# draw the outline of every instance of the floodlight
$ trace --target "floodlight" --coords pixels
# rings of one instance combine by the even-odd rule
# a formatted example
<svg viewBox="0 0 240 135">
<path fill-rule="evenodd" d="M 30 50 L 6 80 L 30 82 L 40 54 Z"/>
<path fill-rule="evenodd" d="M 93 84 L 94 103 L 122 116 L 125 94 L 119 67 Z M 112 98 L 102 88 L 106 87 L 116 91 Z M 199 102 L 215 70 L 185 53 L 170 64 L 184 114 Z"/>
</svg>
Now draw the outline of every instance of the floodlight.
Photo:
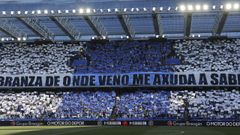
<svg viewBox="0 0 240 135">
<path fill-rule="evenodd" d="M 233 6 L 233 7 L 234 10 L 238 10 L 240 6 L 239 7 L 239 3 L 235 3 Z"/>
<path fill-rule="evenodd" d="M 25 11 L 24 14 L 28 14 L 28 11 Z"/>
<path fill-rule="evenodd" d="M 2 11 L 2 14 L 5 15 L 6 13 L 6 11 Z"/>
<path fill-rule="evenodd" d="M 65 10 L 65 13 L 69 13 L 69 10 Z"/>
<path fill-rule="evenodd" d="M 61 10 L 58 10 L 59 15 L 61 12 L 62 14 Z"/>
<path fill-rule="evenodd" d="M 35 14 L 35 11 L 33 9 L 32 14 Z"/>
<path fill-rule="evenodd" d="M 48 10 L 44 10 L 44 14 L 48 14 Z"/>
<path fill-rule="evenodd" d="M 1 38 L 1 41 L 5 41 L 5 39 L 3 38 Z"/>
<path fill-rule="evenodd" d="M 37 10 L 37 14 L 41 14 L 41 10 Z"/>
<path fill-rule="evenodd" d="M 54 14 L 55 13 L 54 10 L 51 10 L 51 13 Z"/>
<path fill-rule="evenodd" d="M 126 36 L 127 39 L 129 39 L 129 36 Z"/>
<path fill-rule="evenodd" d="M 156 11 L 156 7 L 153 7 L 152 10 L 155 11 Z"/>
<path fill-rule="evenodd" d="M 223 9 L 223 5 L 220 5 L 220 9 Z"/>
<path fill-rule="evenodd" d="M 124 12 L 128 11 L 127 10 L 127 8 L 124 8 Z"/>
<path fill-rule="evenodd" d="M 194 33 L 192 36 L 193 37 L 195 37 Z"/>
<path fill-rule="evenodd" d="M 209 9 L 209 6 L 206 4 L 203 5 L 203 10 L 205 11 Z"/>
<path fill-rule="evenodd" d="M 199 11 L 201 10 L 201 5 L 197 4 L 195 7 L 196 10 Z"/>
<path fill-rule="evenodd" d="M 214 5 L 211 7 L 214 9 L 216 9 L 216 6 Z"/>
<path fill-rule="evenodd" d="M 163 9 L 163 7 L 160 7 L 160 11 L 164 10 Z"/>
<path fill-rule="evenodd" d="M 198 37 L 201 37 L 200 33 L 199 35 L 198 33 Z"/>
<path fill-rule="evenodd" d="M 144 7 L 143 10 L 146 11 L 148 10 Z"/>
<path fill-rule="evenodd" d="M 159 38 L 159 35 L 156 35 L 156 38 Z"/>
<path fill-rule="evenodd" d="M 186 9 L 185 5 L 180 5 L 180 9 L 181 11 L 185 11 Z"/>
<path fill-rule="evenodd" d="M 137 13 L 139 10 L 140 12 L 139 8 L 136 8 Z"/>
<path fill-rule="evenodd" d="M 14 11 L 11 11 L 10 14 L 13 15 L 14 13 Z"/>
<path fill-rule="evenodd" d="M 17 11 L 17 14 L 21 14 L 21 11 Z"/>
<path fill-rule="evenodd" d="M 27 38 L 25 37 L 21 38 L 24 40 L 22 41 L 26 41 Z"/>
<path fill-rule="evenodd" d="M 226 6 L 226 10 L 231 10 L 232 8 L 232 4 L 231 3 L 227 3 Z"/>
<path fill-rule="evenodd" d="M 162 35 L 163 39 L 165 36 L 166 35 Z"/>
<path fill-rule="evenodd" d="M 168 7 L 168 11 L 171 10 L 171 7 Z"/>
<path fill-rule="evenodd" d="M 21 38 L 19 37 L 16 39 L 19 41 L 21 41 Z"/>
<path fill-rule="evenodd" d="M 79 11 L 80 14 L 84 13 L 84 9 L 82 8 L 80 8 Z"/>
<path fill-rule="evenodd" d="M 192 5 L 188 5 L 187 8 L 190 12 L 191 11 L 193 10 L 193 6 Z"/>
<path fill-rule="evenodd" d="M 115 8 L 115 12 L 118 12 L 119 11 L 118 8 Z"/>
<path fill-rule="evenodd" d="M 87 8 L 86 11 L 86 13 L 91 13 L 91 9 L 89 8 Z"/>
<path fill-rule="evenodd" d="M 76 10 L 74 9 L 73 8 L 72 13 L 76 13 Z"/>
</svg>

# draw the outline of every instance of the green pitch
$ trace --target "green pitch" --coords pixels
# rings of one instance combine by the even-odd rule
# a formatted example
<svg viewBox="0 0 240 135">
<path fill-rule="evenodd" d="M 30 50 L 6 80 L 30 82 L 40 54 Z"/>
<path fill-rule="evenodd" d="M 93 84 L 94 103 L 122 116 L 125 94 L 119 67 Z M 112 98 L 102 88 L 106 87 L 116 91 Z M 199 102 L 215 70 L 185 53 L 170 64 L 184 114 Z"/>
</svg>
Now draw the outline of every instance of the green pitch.
<svg viewBox="0 0 240 135">
<path fill-rule="evenodd" d="M 39 127 L 0 127 L 0 135 L 240 135 L 240 128 L 228 127 L 105 127 L 107 126 L 99 127 L 56 127 L 43 126 Z"/>
</svg>

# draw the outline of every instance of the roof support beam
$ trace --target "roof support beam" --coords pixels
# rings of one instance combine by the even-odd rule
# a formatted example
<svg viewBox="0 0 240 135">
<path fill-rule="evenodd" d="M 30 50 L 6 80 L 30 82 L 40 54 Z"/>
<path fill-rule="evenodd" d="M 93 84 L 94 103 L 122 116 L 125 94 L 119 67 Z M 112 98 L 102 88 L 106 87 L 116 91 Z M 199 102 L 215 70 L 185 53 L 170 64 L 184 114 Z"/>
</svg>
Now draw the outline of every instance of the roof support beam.
<svg viewBox="0 0 240 135">
<path fill-rule="evenodd" d="M 229 13 L 227 12 L 222 12 L 221 14 L 220 12 L 215 21 L 214 27 L 212 33 L 213 36 L 220 36 L 224 27 L 225 23 Z"/>
<path fill-rule="evenodd" d="M 192 13 L 186 13 L 184 17 L 184 37 L 189 37 L 191 33 L 192 18 Z"/>
<path fill-rule="evenodd" d="M 16 27 L 13 23 L 6 19 L 1 19 L 0 22 L 0 30 L 2 31 L 13 38 L 15 39 L 13 40 L 18 40 L 18 38 L 27 37 L 27 34 L 22 32 L 21 30 Z"/>
<path fill-rule="evenodd" d="M 54 16 L 50 17 L 51 19 L 52 20 L 56 23 L 63 32 L 72 40 L 80 40 L 80 32 L 77 31 L 75 27 L 69 20 L 67 17 L 52 17 Z"/>
<path fill-rule="evenodd" d="M 135 37 L 135 34 L 133 29 L 129 20 L 129 16 L 125 14 L 118 14 L 117 16 L 120 22 L 123 29 L 127 36 L 131 39 Z"/>
<path fill-rule="evenodd" d="M 49 32 L 49 30 L 40 24 L 39 20 L 36 18 L 30 17 L 32 18 L 22 18 L 18 17 L 18 21 L 19 20 L 24 24 L 36 34 L 40 36 L 41 38 L 48 39 L 52 41 L 54 41 L 54 36 L 53 36 L 54 34 Z"/>
<path fill-rule="evenodd" d="M 160 35 L 160 37 L 163 33 L 163 31 L 161 23 L 161 17 L 159 13 L 158 15 L 155 11 L 152 15 L 153 22 L 155 33 L 155 35 Z"/>
<path fill-rule="evenodd" d="M 100 21 L 98 17 L 90 16 L 84 16 L 84 18 L 94 32 L 97 36 L 102 37 L 107 35 L 107 33 L 104 27 Z"/>
</svg>

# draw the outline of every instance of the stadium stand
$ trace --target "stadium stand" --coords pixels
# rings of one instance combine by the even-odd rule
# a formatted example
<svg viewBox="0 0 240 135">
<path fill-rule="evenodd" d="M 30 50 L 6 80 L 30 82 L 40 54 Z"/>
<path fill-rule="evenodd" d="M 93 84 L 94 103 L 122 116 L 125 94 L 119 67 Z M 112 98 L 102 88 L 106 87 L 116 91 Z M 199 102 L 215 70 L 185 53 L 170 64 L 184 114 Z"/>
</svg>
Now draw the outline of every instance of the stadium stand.
<svg viewBox="0 0 240 135">
<path fill-rule="evenodd" d="M 224 39 L 226 40 L 213 40 L 215 41 L 207 40 L 195 40 L 181 41 L 177 41 L 175 45 L 176 54 L 180 57 L 184 59 L 184 64 L 182 65 L 176 65 L 174 70 L 178 72 L 189 71 L 239 71 L 240 69 L 239 65 L 240 63 L 239 58 L 240 46 L 239 39 L 230 40 Z"/>
<path fill-rule="evenodd" d="M 230 90 L 217 89 L 219 90 L 202 91 L 202 90 L 197 91 L 187 90 L 174 91 L 166 90 L 142 90 L 131 92 L 123 92 L 118 95 L 113 91 L 95 91 L 67 92 L 22 92 L 21 93 L 5 92 L 0 93 L 0 120 L 11 120 L 18 119 L 22 120 L 51 119 L 67 119 L 90 120 L 106 120 L 110 119 L 125 120 L 141 120 L 145 119 L 166 120 L 175 119 L 182 120 L 186 119 L 191 120 L 240 120 L 240 103 L 238 99 L 240 98 L 240 92 L 234 89 Z"/>
</svg>

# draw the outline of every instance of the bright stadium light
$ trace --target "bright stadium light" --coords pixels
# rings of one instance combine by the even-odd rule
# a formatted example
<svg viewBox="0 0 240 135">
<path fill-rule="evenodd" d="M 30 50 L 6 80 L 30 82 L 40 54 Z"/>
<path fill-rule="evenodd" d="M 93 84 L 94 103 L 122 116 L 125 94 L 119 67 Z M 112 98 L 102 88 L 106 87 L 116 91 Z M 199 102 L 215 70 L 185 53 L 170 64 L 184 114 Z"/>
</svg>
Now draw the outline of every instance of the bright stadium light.
<svg viewBox="0 0 240 135">
<path fill-rule="evenodd" d="M 89 8 L 87 8 L 86 11 L 86 13 L 91 13 L 91 9 Z"/>
<path fill-rule="evenodd" d="M 23 37 L 23 41 L 26 41 L 27 38 L 25 37 Z"/>
<path fill-rule="evenodd" d="M 126 12 L 127 10 L 127 8 L 123 8 L 125 9 L 122 11 Z"/>
<path fill-rule="evenodd" d="M 21 41 L 21 38 L 19 37 L 16 39 L 19 41 Z"/>
<path fill-rule="evenodd" d="M 69 10 L 65 10 L 65 13 L 69 13 Z"/>
<path fill-rule="evenodd" d="M 129 39 L 129 36 L 126 36 L 127 39 Z"/>
<path fill-rule="evenodd" d="M 17 11 L 17 14 L 21 14 L 21 11 Z"/>
<path fill-rule="evenodd" d="M 51 14 L 54 14 L 56 12 L 53 10 L 51 10 Z"/>
<path fill-rule="evenodd" d="M 102 36 L 103 39 L 106 39 L 106 36 Z"/>
<path fill-rule="evenodd" d="M 139 12 L 140 11 L 139 8 L 136 8 L 136 11 Z"/>
<path fill-rule="evenodd" d="M 152 11 L 156 11 L 156 7 L 152 7 Z"/>
<path fill-rule="evenodd" d="M 203 5 L 203 10 L 206 11 L 209 9 L 209 6 L 206 4 Z"/>
<path fill-rule="evenodd" d="M 166 37 L 164 36 L 166 35 L 162 35 L 162 38 Z"/>
<path fill-rule="evenodd" d="M 37 10 L 37 14 L 41 14 L 41 10 Z"/>
<path fill-rule="evenodd" d="M 154 36 L 157 38 L 159 38 L 159 35 Z"/>
<path fill-rule="evenodd" d="M 216 6 L 214 5 L 211 7 L 214 9 L 216 9 Z"/>
<path fill-rule="evenodd" d="M 171 9 L 171 7 L 168 7 L 168 11 L 172 10 Z"/>
<path fill-rule="evenodd" d="M 118 12 L 119 11 L 118 8 L 115 8 L 115 12 Z"/>
<path fill-rule="evenodd" d="M 108 12 L 112 12 L 111 11 L 110 7 L 109 9 L 107 9 Z"/>
<path fill-rule="evenodd" d="M 192 11 L 193 10 L 193 6 L 192 5 L 188 5 L 187 7 L 188 11 Z"/>
<path fill-rule="evenodd" d="M 1 41 L 5 41 L 5 38 L 1 38 Z"/>
<path fill-rule="evenodd" d="M 61 14 L 63 12 L 60 10 L 58 10 L 58 13 Z"/>
<path fill-rule="evenodd" d="M 181 11 L 185 11 L 186 9 L 185 5 L 180 5 L 180 9 Z"/>
<path fill-rule="evenodd" d="M 134 8 L 131 8 L 131 12 L 135 11 L 134 10 Z"/>
<path fill-rule="evenodd" d="M 35 14 L 35 11 L 33 9 L 32 14 Z"/>
<path fill-rule="evenodd" d="M 73 8 L 72 13 L 76 13 L 76 10 L 74 9 Z"/>
<path fill-rule="evenodd" d="M 201 10 L 201 5 L 197 4 L 195 7 L 196 10 L 199 11 Z"/>
<path fill-rule="evenodd" d="M 80 8 L 79 11 L 80 14 L 84 13 L 84 9 L 82 8 Z"/>
<path fill-rule="evenodd" d="M 44 12 L 44 14 L 48 14 L 48 10 L 45 9 Z"/>
<path fill-rule="evenodd" d="M 240 6 L 239 3 L 235 3 L 233 6 L 234 11 L 235 10 L 239 10 Z"/>
<path fill-rule="evenodd" d="M 201 37 L 200 33 L 199 35 L 198 33 L 198 37 Z"/>
<path fill-rule="evenodd" d="M 232 4 L 231 3 L 227 3 L 226 6 L 226 10 L 231 10 L 232 8 Z"/>
<path fill-rule="evenodd" d="M 143 10 L 146 11 L 147 11 L 147 8 L 144 7 Z"/>
<path fill-rule="evenodd" d="M 25 11 L 24 13 L 25 15 L 28 14 L 28 11 Z"/>
<path fill-rule="evenodd" d="M 220 9 L 223 9 L 224 6 L 222 5 L 220 5 Z"/>
<path fill-rule="evenodd" d="M 13 15 L 14 13 L 14 11 L 11 11 L 10 14 Z"/>
<path fill-rule="evenodd" d="M 163 9 L 163 7 L 160 7 L 160 11 L 164 10 Z"/>
<path fill-rule="evenodd" d="M 6 11 L 2 11 L 2 14 L 5 15 L 6 15 Z"/>
</svg>

